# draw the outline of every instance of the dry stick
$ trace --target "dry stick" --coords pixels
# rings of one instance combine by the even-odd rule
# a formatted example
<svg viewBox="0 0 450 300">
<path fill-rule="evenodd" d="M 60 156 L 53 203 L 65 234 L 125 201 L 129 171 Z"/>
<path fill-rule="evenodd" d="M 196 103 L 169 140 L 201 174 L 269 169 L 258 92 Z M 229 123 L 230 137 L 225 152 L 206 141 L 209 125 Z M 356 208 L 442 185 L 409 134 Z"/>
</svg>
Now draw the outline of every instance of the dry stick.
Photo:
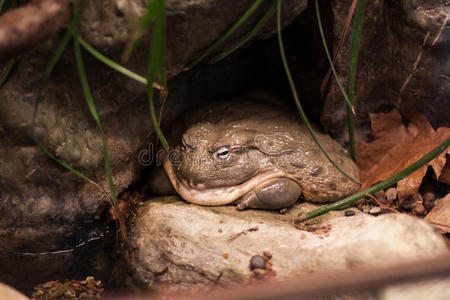
<svg viewBox="0 0 450 300">
<path fill-rule="evenodd" d="M 367 197 L 371 198 L 374 202 L 380 206 L 386 209 L 395 213 L 400 213 L 400 212 L 381 202 L 377 199 L 376 198 L 376 197 L 371 194 L 367 193 L 366 196 Z"/>
<path fill-rule="evenodd" d="M 353 1 L 350 8 L 349 9 L 343 30 L 334 56 L 333 59 L 333 63 L 335 66 L 337 58 L 343 45 L 351 23 L 352 17 L 353 17 L 357 2 L 357 0 L 353 0 Z M 321 92 L 321 97 L 323 98 L 324 93 L 330 77 L 330 76 L 332 72 L 331 64 L 326 75 L 322 82 L 320 90 Z"/>
<path fill-rule="evenodd" d="M 439 40 L 439 39 L 446 24 L 448 20 L 449 15 L 448 12 L 442 24 L 438 33 L 432 43 L 431 46 L 434 47 Z"/>
<path fill-rule="evenodd" d="M 49 38 L 53 34 L 66 27 L 70 20 L 71 15 L 70 4 L 71 0 L 34 0 L 28 4 L 5 12 L 0 18 L 0 61 L 4 61 L 21 53 L 30 49 Z"/>
<path fill-rule="evenodd" d="M 408 85 L 410 81 L 410 80 L 414 75 L 419 63 L 420 63 L 423 53 L 423 49 L 429 37 L 431 32 L 429 31 L 428 31 L 425 36 L 421 47 L 418 55 L 412 69 L 410 73 L 404 82 L 400 90 L 397 102 L 397 108 L 400 107 L 401 102 L 404 91 Z"/>
</svg>

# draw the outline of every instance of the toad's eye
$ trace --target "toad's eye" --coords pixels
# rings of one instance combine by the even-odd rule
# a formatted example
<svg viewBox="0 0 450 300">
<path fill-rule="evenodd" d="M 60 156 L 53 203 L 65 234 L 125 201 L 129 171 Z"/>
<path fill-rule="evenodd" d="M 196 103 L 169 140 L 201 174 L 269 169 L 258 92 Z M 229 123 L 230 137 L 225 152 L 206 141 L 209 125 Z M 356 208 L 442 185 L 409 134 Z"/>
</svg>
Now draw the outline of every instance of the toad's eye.
<svg viewBox="0 0 450 300">
<path fill-rule="evenodd" d="M 224 146 L 218 149 L 215 154 L 218 159 L 222 160 L 227 159 L 230 155 L 231 154 L 228 147 Z"/>
</svg>

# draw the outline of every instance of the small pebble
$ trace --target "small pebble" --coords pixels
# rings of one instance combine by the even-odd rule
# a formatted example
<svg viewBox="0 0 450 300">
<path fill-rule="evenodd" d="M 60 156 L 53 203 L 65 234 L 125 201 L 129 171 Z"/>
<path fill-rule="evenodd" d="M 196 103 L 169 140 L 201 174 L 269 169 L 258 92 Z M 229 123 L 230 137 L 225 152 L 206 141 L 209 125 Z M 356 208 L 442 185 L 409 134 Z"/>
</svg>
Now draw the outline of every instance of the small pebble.
<svg viewBox="0 0 450 300">
<path fill-rule="evenodd" d="M 272 259 L 272 255 L 270 251 L 264 250 L 266 251 L 263 251 L 264 256 L 265 256 L 270 259 L 271 257 Z"/>
<path fill-rule="evenodd" d="M 416 215 L 421 216 L 425 215 L 427 211 L 426 210 L 424 206 L 421 204 L 419 203 L 413 206 L 413 213 Z"/>
<path fill-rule="evenodd" d="M 355 214 L 356 213 L 352 210 L 346 210 L 345 213 L 346 218 L 347 217 L 354 216 Z"/>
<path fill-rule="evenodd" d="M 255 255 L 251 258 L 250 263 L 250 268 L 251 270 L 258 269 L 265 269 L 266 267 L 266 261 L 263 256 L 257 255 Z"/>
<path fill-rule="evenodd" d="M 389 188 L 388 188 L 385 193 L 386 197 L 386 199 L 390 202 L 391 202 L 397 199 L 397 188 L 393 187 Z"/>
<path fill-rule="evenodd" d="M 424 202 L 433 202 L 436 198 L 434 192 L 430 191 L 426 191 L 428 192 L 424 192 L 424 194 L 422 196 Z"/>
<path fill-rule="evenodd" d="M 377 206 L 373 207 L 369 210 L 369 213 L 373 215 L 377 214 L 381 212 L 381 208 Z"/>
<path fill-rule="evenodd" d="M 431 209 L 435 206 L 435 202 L 433 201 L 424 201 L 423 205 L 427 211 L 431 211 Z"/>
<path fill-rule="evenodd" d="M 268 271 L 263 269 L 255 269 L 254 271 L 253 269 L 253 274 L 255 278 L 261 279 L 265 277 L 268 273 Z"/>
</svg>

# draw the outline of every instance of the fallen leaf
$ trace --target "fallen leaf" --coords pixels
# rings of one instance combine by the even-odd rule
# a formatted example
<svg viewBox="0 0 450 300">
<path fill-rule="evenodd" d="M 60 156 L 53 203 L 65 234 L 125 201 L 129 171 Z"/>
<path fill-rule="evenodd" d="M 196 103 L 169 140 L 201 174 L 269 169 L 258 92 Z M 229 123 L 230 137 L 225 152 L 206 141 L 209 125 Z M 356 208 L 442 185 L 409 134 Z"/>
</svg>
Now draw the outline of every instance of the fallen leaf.
<svg viewBox="0 0 450 300">
<path fill-rule="evenodd" d="M 359 143 L 357 146 L 357 163 L 361 173 L 362 189 L 367 188 L 376 183 L 386 179 L 396 174 L 425 155 L 440 144 L 450 136 L 450 128 L 446 127 L 442 127 L 435 131 L 423 114 L 415 113 L 408 116 L 409 122 L 408 126 L 403 125 L 401 116 L 395 109 L 389 113 L 370 114 L 371 124 L 374 136 L 374 141 L 370 143 Z M 432 167 L 438 179 L 441 174 L 442 169 L 446 162 L 446 153 L 450 153 L 450 148 L 448 148 L 443 153 L 429 163 L 397 183 L 398 197 L 401 201 L 411 195 L 416 194 L 426 173 L 428 166 Z"/>
<path fill-rule="evenodd" d="M 435 201 L 435 206 L 427 215 L 424 219 L 438 228 L 444 233 L 450 233 L 450 193 L 443 198 Z"/>
</svg>

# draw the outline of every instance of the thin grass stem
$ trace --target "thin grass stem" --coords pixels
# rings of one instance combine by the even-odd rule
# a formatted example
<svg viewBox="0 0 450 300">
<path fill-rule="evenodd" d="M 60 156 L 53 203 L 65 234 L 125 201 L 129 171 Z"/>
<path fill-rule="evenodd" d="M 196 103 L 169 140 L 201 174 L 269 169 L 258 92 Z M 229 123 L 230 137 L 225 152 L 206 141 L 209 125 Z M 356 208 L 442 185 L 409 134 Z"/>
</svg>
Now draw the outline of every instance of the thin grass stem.
<svg viewBox="0 0 450 300">
<path fill-rule="evenodd" d="M 223 59 L 241 47 L 247 42 L 258 32 L 262 29 L 262 28 L 272 16 L 275 12 L 276 8 L 276 2 L 274 2 L 274 3 L 264 15 L 255 25 L 251 30 L 240 39 L 239 39 L 237 43 L 215 56 L 210 60 L 210 63 L 215 63 Z"/>
<path fill-rule="evenodd" d="M 165 0 L 153 0 L 154 4 L 155 21 L 150 52 L 149 64 L 147 78 L 147 95 L 149 103 L 149 108 L 151 120 L 156 133 L 164 149 L 168 150 L 169 146 L 159 126 L 154 106 L 154 90 L 152 85 L 157 79 L 164 84 L 165 80 L 164 67 L 165 35 Z"/>
<path fill-rule="evenodd" d="M 264 0 L 256 0 L 250 7 L 242 16 L 239 20 L 220 37 L 212 44 L 194 61 L 187 66 L 186 69 L 190 69 L 197 65 L 199 63 L 206 57 L 208 56 L 220 45 L 237 29 L 247 20 L 249 16 L 253 14 L 253 13 L 259 6 Z"/>
<path fill-rule="evenodd" d="M 334 162 L 320 142 L 315 134 L 313 129 L 304 111 L 300 102 L 290 70 L 287 61 L 285 54 L 284 49 L 282 38 L 281 27 L 281 0 L 277 0 L 277 23 L 278 39 L 280 51 L 281 56 L 283 64 L 289 83 L 295 102 L 301 118 L 311 135 L 313 139 L 327 159 L 337 168 L 341 173 L 352 181 L 359 184 L 360 183 L 345 172 Z"/>
<path fill-rule="evenodd" d="M 80 45 L 84 48 L 91 54 L 99 60 L 108 66 L 117 71 L 141 83 L 146 85 L 147 83 L 147 79 L 140 75 L 136 73 L 135 73 L 119 64 L 108 58 L 94 48 L 89 44 L 80 36 L 78 36 L 78 38 Z M 162 86 L 156 83 L 153 83 L 153 88 L 160 90 L 162 89 Z"/>
<path fill-rule="evenodd" d="M 356 8 L 354 24 L 349 54 L 348 70 L 347 81 L 347 93 L 350 101 L 353 106 L 354 103 L 356 74 L 361 37 L 364 17 L 365 9 L 367 1 L 365 0 L 359 0 Z M 348 108 L 347 115 L 349 136 L 350 152 L 353 159 L 356 159 L 356 151 L 354 129 L 354 118 L 349 109 Z"/>
<path fill-rule="evenodd" d="M 318 2 L 318 0 L 315 0 L 315 3 L 316 13 L 319 29 L 321 37 L 325 52 L 334 76 L 340 90 L 348 106 L 353 114 L 355 114 L 354 108 L 352 103 L 348 97 L 348 96 L 345 90 L 340 81 L 337 73 L 327 45 L 325 37 L 321 20 Z"/>
<path fill-rule="evenodd" d="M 5 68 L 3 73 L 0 78 L 0 88 L 2 88 L 4 84 L 5 84 L 11 73 L 11 72 L 17 61 L 17 58 L 13 57 L 15 58 L 10 59 L 10 60 Z"/>
</svg>

